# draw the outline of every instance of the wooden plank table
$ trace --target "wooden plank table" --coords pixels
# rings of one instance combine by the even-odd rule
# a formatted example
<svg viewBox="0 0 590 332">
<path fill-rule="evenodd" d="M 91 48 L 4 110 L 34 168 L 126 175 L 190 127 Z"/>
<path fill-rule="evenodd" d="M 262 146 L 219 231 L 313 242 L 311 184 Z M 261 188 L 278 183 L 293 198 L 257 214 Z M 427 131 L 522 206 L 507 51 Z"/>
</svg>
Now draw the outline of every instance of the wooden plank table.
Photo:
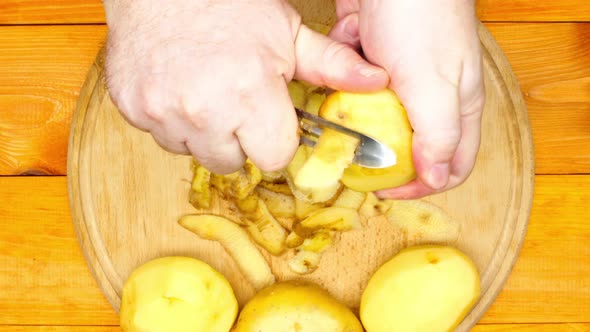
<svg viewBox="0 0 590 332">
<path fill-rule="evenodd" d="M 105 332 L 118 331 L 118 317 L 101 294 L 84 261 L 73 228 L 67 199 L 66 178 L 67 139 L 72 112 L 87 71 L 107 33 L 100 0 L 1 0 L 0 5 L 0 176 L 0 255 L 0 331 L 94 331 Z M 502 293 L 474 331 L 590 331 L 590 163 L 590 2 L 586 0 L 539 1 L 535 0 L 479 0 L 478 14 L 502 47 L 513 67 L 526 99 L 533 131 L 536 159 L 535 195 L 529 229 L 520 257 Z M 21 176 L 25 174 L 36 174 L 41 176 Z"/>
</svg>

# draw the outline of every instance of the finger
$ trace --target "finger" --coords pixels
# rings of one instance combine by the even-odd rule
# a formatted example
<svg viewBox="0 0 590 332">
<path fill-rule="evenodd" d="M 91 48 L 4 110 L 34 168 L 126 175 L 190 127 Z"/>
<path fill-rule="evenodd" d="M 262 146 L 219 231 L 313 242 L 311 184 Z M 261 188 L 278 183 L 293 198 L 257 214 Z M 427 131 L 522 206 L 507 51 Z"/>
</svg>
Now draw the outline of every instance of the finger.
<svg viewBox="0 0 590 332">
<path fill-rule="evenodd" d="M 358 20 L 359 18 L 358 13 L 351 13 L 338 21 L 332 28 L 328 36 L 334 40 L 342 43 L 347 44 L 356 49 L 359 49 L 361 45 L 360 40 Z"/>
<path fill-rule="evenodd" d="M 186 145 L 192 155 L 200 164 L 213 173 L 218 174 L 228 174 L 237 171 L 244 165 L 246 158 L 237 138 L 233 133 L 221 134 L 224 131 L 218 131 L 219 135 L 211 134 L 210 132 L 204 133 L 196 133 L 187 140 Z"/>
<path fill-rule="evenodd" d="M 275 78 L 260 82 L 255 101 L 249 96 L 243 96 L 241 103 L 251 113 L 236 132 L 237 137 L 246 154 L 255 165 L 264 171 L 275 171 L 286 167 L 292 158 L 299 143 L 297 118 L 284 80 L 280 75 Z"/>
<path fill-rule="evenodd" d="M 461 118 L 462 135 L 454 157 L 451 163 L 451 176 L 448 187 L 454 187 L 462 183 L 468 178 L 474 167 L 479 149 L 481 138 L 481 123 L 484 100 L 483 92 L 473 105 L 468 106 Z"/>
<path fill-rule="evenodd" d="M 416 179 L 407 184 L 400 187 L 379 191 L 374 194 L 383 199 L 417 199 L 439 192 L 454 188 L 463 183 L 468 177 L 472 170 L 476 160 L 477 152 L 479 150 L 480 138 L 481 115 L 480 111 L 483 100 L 475 106 L 475 111 L 463 117 L 461 121 L 462 131 L 463 134 L 458 147 L 451 164 L 451 173 L 447 185 L 443 188 L 436 190 L 425 184 L 420 179 Z"/>
<path fill-rule="evenodd" d="M 152 130 L 152 136 L 157 144 L 165 150 L 172 153 L 179 154 L 189 154 L 189 151 L 183 138 L 175 137 L 176 135 L 165 132 L 167 131 L 156 130 Z"/>
<path fill-rule="evenodd" d="M 375 192 L 376 196 L 382 199 L 395 199 L 399 200 L 406 199 L 416 199 L 424 197 L 432 194 L 437 191 L 426 185 L 419 179 L 416 179 L 400 187 L 396 188 L 388 189 Z"/>
<path fill-rule="evenodd" d="M 177 114 L 181 113 L 173 109 L 167 109 L 161 114 L 162 120 L 156 123 L 150 130 L 151 133 L 154 139 L 161 147 L 170 152 L 178 154 L 191 154 L 186 144 L 187 141 L 190 136 L 193 129 L 190 123 Z"/>
<path fill-rule="evenodd" d="M 349 14 L 358 12 L 360 8 L 359 0 L 336 0 L 335 7 L 336 5 L 336 12 L 338 20 L 340 20 L 346 16 L 350 15 Z"/>
<path fill-rule="evenodd" d="M 413 158 L 418 176 L 422 183 L 436 190 L 443 188 L 448 184 L 451 169 L 451 165 L 461 137 L 461 130 L 458 87 L 450 82 L 438 76 L 416 74 L 417 79 L 410 80 L 396 90 L 402 102 L 405 106 L 414 131 L 413 142 Z"/>
<path fill-rule="evenodd" d="M 368 92 L 384 88 L 388 85 L 389 79 L 388 75 L 384 69 L 370 64 L 365 60 L 350 46 L 333 40 L 328 37 L 315 32 L 301 24 L 295 43 L 296 67 L 295 78 L 320 86 L 326 86 L 336 90 L 343 90 L 353 92 Z"/>
</svg>

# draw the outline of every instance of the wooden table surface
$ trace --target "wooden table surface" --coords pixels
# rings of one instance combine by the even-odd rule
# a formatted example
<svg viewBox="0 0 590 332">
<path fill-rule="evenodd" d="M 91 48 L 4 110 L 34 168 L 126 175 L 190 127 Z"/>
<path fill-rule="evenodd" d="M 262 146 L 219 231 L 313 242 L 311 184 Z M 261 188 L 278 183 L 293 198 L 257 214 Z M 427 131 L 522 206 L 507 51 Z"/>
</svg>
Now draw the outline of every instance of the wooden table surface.
<svg viewBox="0 0 590 332">
<path fill-rule="evenodd" d="M 0 0 L 0 318 L 0 331 L 119 331 L 117 316 L 100 292 L 87 267 L 80 250 L 71 220 L 66 187 L 67 141 L 72 112 L 87 71 L 107 33 L 100 0 Z M 590 0 L 479 0 L 477 13 L 503 49 L 515 72 L 526 100 L 533 132 L 536 162 L 535 195 L 528 233 L 520 257 L 503 291 L 474 331 L 590 331 Z"/>
</svg>

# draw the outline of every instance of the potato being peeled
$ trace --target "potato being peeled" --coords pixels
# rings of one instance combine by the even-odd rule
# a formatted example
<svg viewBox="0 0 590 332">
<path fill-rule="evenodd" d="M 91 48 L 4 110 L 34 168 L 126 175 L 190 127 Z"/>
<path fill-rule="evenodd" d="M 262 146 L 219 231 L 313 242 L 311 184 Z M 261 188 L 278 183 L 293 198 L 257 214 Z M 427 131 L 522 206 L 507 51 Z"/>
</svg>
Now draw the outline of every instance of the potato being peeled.
<svg viewBox="0 0 590 332">
<path fill-rule="evenodd" d="M 345 170 L 341 180 L 345 186 L 356 191 L 368 192 L 400 186 L 407 183 L 416 177 L 412 156 L 412 143 L 413 131 L 404 108 L 394 92 L 388 89 L 372 93 L 355 93 L 338 91 L 329 95 L 322 105 L 319 113 L 321 117 L 370 136 L 388 145 L 395 153 L 397 157 L 397 164 L 391 167 L 380 169 L 371 169 L 352 164 Z M 350 156 L 343 156 L 344 160 Z"/>
<path fill-rule="evenodd" d="M 120 312 L 120 322 L 122 330 L 126 332 L 192 332 L 196 331 L 209 332 L 227 332 L 231 329 L 238 312 L 238 303 L 230 284 L 222 275 L 207 264 L 199 260 L 187 257 L 165 257 L 152 260 L 136 269 L 126 281 L 124 285 Z"/>
<path fill-rule="evenodd" d="M 300 281 L 285 281 L 273 285 L 264 289 L 255 295 L 245 306 L 240 313 L 234 332 L 294 332 L 363 332 L 362 325 L 350 309 L 331 296 L 327 291 L 312 283 Z"/>
<path fill-rule="evenodd" d="M 413 247 L 403 250 L 379 268 L 372 276 L 362 295 L 360 309 L 360 317 L 367 332 L 413 331 L 422 332 L 452 331 L 470 311 L 480 297 L 480 278 L 474 263 L 464 254 L 453 247 L 429 245 Z"/>
</svg>

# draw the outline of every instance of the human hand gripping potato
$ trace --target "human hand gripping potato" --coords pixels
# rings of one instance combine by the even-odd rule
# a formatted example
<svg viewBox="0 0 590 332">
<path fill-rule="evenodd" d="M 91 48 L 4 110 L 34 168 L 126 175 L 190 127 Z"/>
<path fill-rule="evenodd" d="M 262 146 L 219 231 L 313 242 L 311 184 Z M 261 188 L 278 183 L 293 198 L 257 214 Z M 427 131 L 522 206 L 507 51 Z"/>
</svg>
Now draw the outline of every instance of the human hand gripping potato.
<svg viewBox="0 0 590 332">
<path fill-rule="evenodd" d="M 263 171 L 273 171 L 285 167 L 291 159 L 299 143 L 297 119 L 288 93 L 287 84 L 293 78 L 304 80 L 312 84 L 328 86 L 336 90 L 368 91 L 386 88 L 389 79 L 385 70 L 369 64 L 347 44 L 336 42 L 302 25 L 300 15 L 284 0 L 233 1 L 229 0 L 206 1 L 105 0 L 104 5 L 109 29 L 106 64 L 107 82 L 111 98 L 123 115 L 132 125 L 151 133 L 158 144 L 174 153 L 191 154 L 205 167 L 214 173 L 225 174 L 238 170 L 248 158 Z"/>
<path fill-rule="evenodd" d="M 338 21 L 330 33 L 331 37 L 355 47 L 362 46 L 365 57 L 371 62 L 386 69 L 390 77 L 389 88 L 395 92 L 406 109 L 410 123 L 414 130 L 412 145 L 414 165 L 417 173 L 416 179 L 400 187 L 377 191 L 379 197 L 399 199 L 418 198 L 453 188 L 465 181 L 474 166 L 480 142 L 480 125 L 485 96 L 483 84 L 481 49 L 477 31 L 477 21 L 473 0 L 336 0 Z"/>
</svg>

